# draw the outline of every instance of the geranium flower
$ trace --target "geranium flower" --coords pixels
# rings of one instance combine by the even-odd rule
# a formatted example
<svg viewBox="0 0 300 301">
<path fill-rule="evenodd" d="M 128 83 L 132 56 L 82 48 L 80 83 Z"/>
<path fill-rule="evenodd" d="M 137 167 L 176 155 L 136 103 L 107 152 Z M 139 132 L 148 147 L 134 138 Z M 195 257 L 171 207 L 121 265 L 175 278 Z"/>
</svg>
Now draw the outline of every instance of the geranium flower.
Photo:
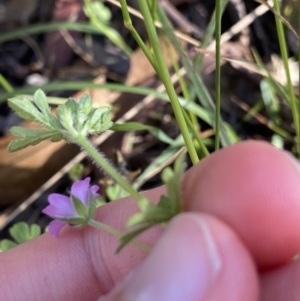
<svg viewBox="0 0 300 301">
<path fill-rule="evenodd" d="M 95 199 L 100 195 L 96 192 L 99 190 L 99 186 L 95 185 L 90 187 L 90 179 L 89 177 L 79 181 L 74 182 L 71 188 L 71 193 L 70 197 L 60 194 L 55 193 L 48 195 L 48 200 L 49 204 L 42 212 L 47 215 L 54 219 L 49 225 L 49 232 L 57 237 L 59 236 L 59 232 L 64 226 L 68 224 L 73 225 L 80 226 L 84 225 L 93 217 L 95 209 Z"/>
</svg>

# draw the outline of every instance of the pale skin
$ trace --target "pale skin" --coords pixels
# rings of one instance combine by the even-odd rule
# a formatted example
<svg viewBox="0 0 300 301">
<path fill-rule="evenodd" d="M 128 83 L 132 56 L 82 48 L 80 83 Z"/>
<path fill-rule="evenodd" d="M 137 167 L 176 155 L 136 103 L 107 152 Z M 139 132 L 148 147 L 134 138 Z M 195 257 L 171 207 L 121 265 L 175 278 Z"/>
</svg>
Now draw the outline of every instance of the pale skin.
<svg viewBox="0 0 300 301">
<path fill-rule="evenodd" d="M 158 227 L 140 237 L 141 242 L 153 245 L 153 250 L 149 255 L 133 246 L 129 246 L 116 256 L 114 252 L 119 242 L 109 234 L 89 227 L 80 230 L 65 227 L 59 239 L 47 234 L 6 252 L 0 254 L 0 300 L 20 300 L 93 301 L 102 296 L 104 301 L 128 300 L 132 296 L 134 301 L 147 300 L 156 295 L 155 300 L 176 301 L 178 296 L 184 296 L 184 301 L 256 301 L 295 301 L 300 299 L 300 262 L 291 260 L 300 249 L 300 168 L 284 153 L 265 143 L 252 141 L 238 144 L 220 151 L 203 160 L 185 174 L 182 186 L 182 195 L 186 212 L 172 222 L 164 233 Z M 128 198 L 102 207 L 97 211 L 97 220 L 119 229 L 124 225 L 129 215 L 136 210 L 136 204 Z M 159 188 L 146 193 L 149 198 L 156 202 L 163 189 Z M 131 271 L 130 278 L 125 276 Z"/>
</svg>

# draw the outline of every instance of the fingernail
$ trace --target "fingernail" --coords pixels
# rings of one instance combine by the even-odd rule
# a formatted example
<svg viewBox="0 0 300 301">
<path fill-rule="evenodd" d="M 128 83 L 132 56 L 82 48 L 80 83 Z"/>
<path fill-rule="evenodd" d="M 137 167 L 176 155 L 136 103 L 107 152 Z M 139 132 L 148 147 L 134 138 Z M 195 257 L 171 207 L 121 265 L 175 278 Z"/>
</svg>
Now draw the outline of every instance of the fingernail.
<svg viewBox="0 0 300 301">
<path fill-rule="evenodd" d="M 99 299 L 99 301 L 154 301 L 187 301 L 202 300 L 213 286 L 216 278 L 220 272 L 222 265 L 221 259 L 215 242 L 208 225 L 203 218 L 196 214 L 186 213 L 175 218 L 170 224 L 161 238 L 146 259 L 134 270 L 125 278 L 125 280 L 115 287 L 110 294 Z"/>
</svg>

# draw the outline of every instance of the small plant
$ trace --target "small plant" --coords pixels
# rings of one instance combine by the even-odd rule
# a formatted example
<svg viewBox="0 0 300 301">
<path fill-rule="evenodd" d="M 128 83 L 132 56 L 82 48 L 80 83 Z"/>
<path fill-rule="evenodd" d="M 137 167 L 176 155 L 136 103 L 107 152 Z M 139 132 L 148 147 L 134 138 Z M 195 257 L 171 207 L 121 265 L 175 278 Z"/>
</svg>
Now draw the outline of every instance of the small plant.
<svg viewBox="0 0 300 301">
<path fill-rule="evenodd" d="M 37 144 L 46 139 L 56 142 L 62 139 L 69 143 L 75 143 L 85 150 L 97 165 L 102 169 L 117 183 L 109 189 L 107 195 L 112 199 L 130 194 L 137 202 L 141 212 L 133 216 L 127 224 L 135 229 L 124 235 L 116 230 L 93 219 L 96 206 L 102 205 L 103 201 L 99 202 L 98 185 L 90 186 L 90 179 L 79 180 L 72 185 L 70 197 L 58 194 L 50 194 L 48 200 L 50 205 L 42 211 L 55 220 L 49 224 L 49 232 L 58 237 L 61 228 L 67 224 L 77 227 L 87 225 L 95 226 L 110 232 L 121 239 L 119 250 L 128 243 L 132 242 L 147 250 L 147 247 L 133 240 L 137 235 L 155 225 L 168 222 L 172 217 L 181 212 L 181 203 L 179 190 L 181 177 L 183 170 L 183 155 L 179 156 L 176 162 L 174 172 L 169 168 L 164 171 L 162 178 L 168 189 L 168 196 L 162 196 L 159 203 L 155 205 L 133 188 L 121 174 L 108 162 L 103 154 L 97 150 L 89 139 L 89 135 L 94 135 L 113 128 L 122 130 L 130 128 L 143 129 L 147 128 L 135 123 L 116 125 L 112 122 L 110 114 L 110 107 L 93 108 L 91 98 L 85 94 L 78 102 L 70 98 L 66 103 L 59 106 L 56 111 L 56 117 L 52 115 L 45 95 L 41 89 L 35 93 L 33 102 L 25 98 L 14 98 L 9 100 L 9 104 L 19 116 L 29 121 L 34 121 L 40 124 L 44 128 L 26 129 L 18 126 L 12 127 L 11 131 L 16 137 L 9 145 L 9 151 L 16 151 Z M 160 133 L 154 127 L 149 127 L 150 132 Z"/>
<path fill-rule="evenodd" d="M 111 118 L 111 110 L 110 106 L 94 107 L 90 95 L 85 95 L 78 101 L 71 98 L 57 106 L 55 117 L 50 110 L 49 99 L 42 90 L 36 91 L 33 98 L 28 96 L 9 98 L 9 105 L 19 116 L 26 120 L 36 122 L 41 126 L 34 129 L 26 129 L 18 126 L 11 129 L 11 133 L 16 137 L 9 145 L 9 151 L 16 151 L 39 143 L 49 138 L 53 143 L 64 139 L 67 143 L 77 144 L 109 178 L 113 179 L 113 185 L 106 188 L 106 197 L 111 201 L 130 195 L 137 203 L 139 211 L 129 218 L 122 233 L 94 218 L 96 207 L 103 205 L 105 201 L 99 194 L 99 187 L 91 184 L 91 178 L 82 179 L 82 167 L 77 167 L 70 174 L 75 181 L 70 190 L 70 195 L 50 194 L 48 200 L 49 204 L 42 212 L 53 219 L 49 226 L 49 232 L 57 237 L 60 236 L 62 228 L 69 225 L 76 228 L 90 226 L 105 230 L 119 239 L 118 252 L 129 243 L 149 252 L 150 247 L 138 241 L 138 235 L 156 225 L 165 225 L 174 217 L 184 211 L 180 191 L 182 176 L 185 169 L 185 152 L 194 166 L 204 157 L 210 154 L 200 132 L 199 117 L 203 120 L 206 126 L 210 126 L 214 136 L 214 150 L 233 144 L 241 138 L 221 118 L 221 24 L 222 14 L 229 0 L 217 0 L 214 12 L 201 45 L 203 52 L 210 51 L 209 44 L 215 32 L 215 100 L 206 86 L 201 76 L 203 57 L 200 53 L 193 60 L 188 55 L 176 35 L 173 26 L 157 0 L 136 0 L 140 10 L 138 14 L 143 20 L 147 34 L 147 44 L 139 35 L 132 22 L 126 0 L 120 0 L 124 23 L 149 61 L 165 88 L 166 94 L 151 90 L 140 90 L 136 87 L 128 87 L 110 84 L 98 86 L 93 83 L 76 83 L 67 87 L 109 88 L 127 92 L 135 88 L 136 93 L 151 94 L 169 100 L 181 134 L 176 139 L 172 139 L 159 128 L 134 122 L 119 124 L 114 123 Z M 163 168 L 162 180 L 166 188 L 166 194 L 161 196 L 156 205 L 137 191 L 147 177 L 145 173 L 153 170 L 154 165 L 147 167 L 135 184 L 130 183 L 122 171 L 111 164 L 101 151 L 96 148 L 90 139 L 91 135 L 99 135 L 107 130 L 112 131 L 148 131 L 168 146 L 155 161 L 156 166 L 161 165 L 171 156 L 176 156 L 174 167 Z M 284 20 L 280 14 L 279 0 L 273 0 L 274 6 L 271 10 L 275 15 L 278 37 L 287 83 L 286 87 L 280 84 L 266 71 L 253 51 L 258 66 L 265 79 L 261 83 L 262 98 L 260 108 L 265 107 L 269 118 L 265 123 L 273 132 L 272 141 L 277 147 L 284 148 L 283 138 L 287 138 L 300 155 L 300 132 L 299 99 L 296 99 L 289 72 L 288 55 L 283 27 Z M 107 25 L 110 19 L 110 14 L 100 2 L 84 0 L 85 12 L 93 26 L 85 28 L 94 33 L 96 27 L 127 53 L 130 52 L 119 35 Z M 180 57 L 185 74 L 180 74 L 179 66 L 174 58 L 172 61 L 184 98 L 178 96 L 162 50 L 156 25 L 160 26 L 159 32 L 167 46 L 173 45 Z M 277 97 L 285 100 L 291 109 L 295 133 L 290 133 L 280 128 L 281 122 Z M 15 242 L 7 240 L 0 243 L 3 249 L 12 247 L 25 240 L 13 235 Z M 38 231 L 28 227 L 22 237 L 35 237 Z M 269 6 L 268 2 L 261 0 L 259 2 Z M 47 89 L 51 90 L 54 86 L 48 85 Z M 201 47 L 197 41 L 195 47 Z M 57 83 L 55 87 L 62 87 Z M 194 100 L 198 99 L 199 105 Z"/>
<path fill-rule="evenodd" d="M 35 238 L 39 236 L 41 234 L 41 230 L 40 226 L 36 224 L 28 225 L 28 224 L 24 222 L 20 222 L 13 225 L 13 226 L 9 228 L 9 233 L 12 238 L 12 240 L 8 239 L 4 239 L 0 241 L 0 249 L 1 251 L 5 251 L 10 249 L 20 244 Z"/>
</svg>

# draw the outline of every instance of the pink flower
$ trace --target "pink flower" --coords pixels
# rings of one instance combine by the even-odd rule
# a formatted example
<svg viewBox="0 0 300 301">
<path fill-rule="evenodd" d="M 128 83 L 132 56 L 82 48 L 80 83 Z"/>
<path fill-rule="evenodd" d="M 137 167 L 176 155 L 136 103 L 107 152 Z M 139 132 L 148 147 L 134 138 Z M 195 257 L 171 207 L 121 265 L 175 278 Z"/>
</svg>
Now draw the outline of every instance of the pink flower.
<svg viewBox="0 0 300 301">
<path fill-rule="evenodd" d="M 100 195 L 96 192 L 100 189 L 97 185 L 90 186 L 90 179 L 89 177 L 83 180 L 74 182 L 71 188 L 71 193 L 70 197 L 63 195 L 55 193 L 49 195 L 48 200 L 49 204 L 42 212 L 47 215 L 54 219 L 49 225 L 49 232 L 57 237 L 58 237 L 61 229 L 67 224 L 81 226 L 79 225 L 84 225 L 93 217 L 95 209 L 95 199 Z"/>
</svg>

